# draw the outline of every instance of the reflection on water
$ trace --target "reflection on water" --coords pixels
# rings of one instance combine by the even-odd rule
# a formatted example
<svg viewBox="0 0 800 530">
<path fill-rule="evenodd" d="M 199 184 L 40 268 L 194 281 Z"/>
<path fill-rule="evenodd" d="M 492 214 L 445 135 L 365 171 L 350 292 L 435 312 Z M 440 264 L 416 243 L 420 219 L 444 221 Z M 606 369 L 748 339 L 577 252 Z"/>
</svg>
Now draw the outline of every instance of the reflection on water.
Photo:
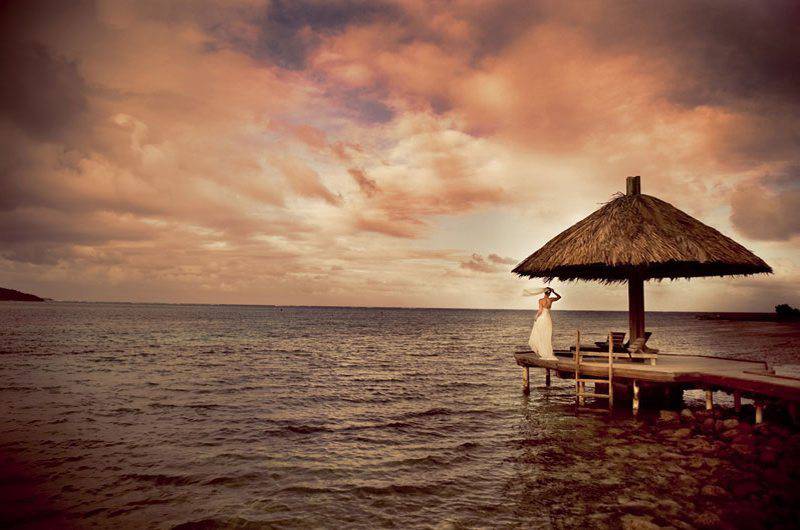
<svg viewBox="0 0 800 530">
<path fill-rule="evenodd" d="M 546 390 L 540 373 L 532 373 L 534 389 L 529 399 L 520 394 L 520 372 L 510 354 L 528 339 L 533 312 L 47 303 L 0 304 L 0 451 L 5 479 L 0 485 L 0 520 L 45 527 L 58 523 L 78 527 L 119 525 L 156 527 L 270 524 L 283 527 L 542 526 L 607 525 L 622 513 L 644 513 L 663 518 L 706 509 L 696 498 L 699 485 L 722 473 L 744 472 L 728 461 L 697 465 L 681 443 L 665 440 L 655 428 L 628 418 L 573 414 L 570 382 L 557 380 Z M 766 358 L 773 364 L 796 363 L 800 332 L 790 324 L 700 321 L 687 314 L 649 314 L 653 346 L 669 351 Z M 599 337 L 609 329 L 626 329 L 625 313 L 555 312 L 556 342 L 566 346 L 576 327 Z"/>
</svg>

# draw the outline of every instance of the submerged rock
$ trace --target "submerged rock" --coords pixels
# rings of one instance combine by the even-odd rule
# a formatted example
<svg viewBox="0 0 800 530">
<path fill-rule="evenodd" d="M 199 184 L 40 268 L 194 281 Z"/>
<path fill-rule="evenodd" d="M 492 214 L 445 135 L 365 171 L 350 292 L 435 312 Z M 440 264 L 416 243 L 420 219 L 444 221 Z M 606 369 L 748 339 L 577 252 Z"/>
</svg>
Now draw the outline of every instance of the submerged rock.
<svg viewBox="0 0 800 530">
<path fill-rule="evenodd" d="M 648 511 L 653 509 L 656 504 L 656 498 L 630 498 L 623 495 L 617 496 L 617 505 L 627 511 Z"/>
<path fill-rule="evenodd" d="M 739 424 L 739 420 L 734 418 L 729 418 L 731 419 L 727 419 L 722 422 L 725 429 L 732 429 L 737 428 Z"/>
<path fill-rule="evenodd" d="M 652 522 L 652 518 L 648 516 L 638 516 L 629 514 L 623 516 L 621 519 L 623 530 L 657 530 L 661 528 L 660 526 Z"/>
<path fill-rule="evenodd" d="M 701 494 L 705 496 L 712 497 L 722 497 L 728 495 L 728 491 L 721 487 L 711 484 L 701 487 Z"/>
<path fill-rule="evenodd" d="M 682 474 L 677 477 L 677 481 L 681 488 L 685 488 L 688 492 L 689 488 L 696 487 L 698 481 L 694 478 L 686 474 Z"/>
<path fill-rule="evenodd" d="M 658 451 L 651 446 L 644 444 L 638 444 L 636 445 L 632 445 L 628 448 L 630 452 L 631 456 L 638 458 L 645 459 L 652 457 Z"/>
<path fill-rule="evenodd" d="M 732 443 L 730 447 L 734 451 L 739 454 L 743 456 L 747 456 L 752 455 L 754 451 L 754 447 L 750 444 L 736 443 Z"/>
<path fill-rule="evenodd" d="M 604 451 L 607 457 L 618 457 L 625 458 L 629 456 L 629 452 L 626 448 L 620 447 L 610 447 L 605 447 Z"/>
<path fill-rule="evenodd" d="M 658 508 L 661 512 L 665 512 L 671 516 L 674 516 L 678 514 L 682 511 L 682 506 L 677 502 L 673 500 L 669 499 L 658 500 Z"/>
<path fill-rule="evenodd" d="M 663 422 L 676 422 L 680 420 L 680 414 L 674 411 L 664 410 L 659 411 L 659 420 Z"/>
<path fill-rule="evenodd" d="M 712 512 L 704 512 L 696 516 L 694 520 L 695 525 L 701 528 L 717 528 L 721 525 L 721 521 L 720 517 L 716 514 Z"/>
<path fill-rule="evenodd" d="M 692 451 L 699 452 L 707 454 L 710 453 L 714 453 L 718 451 L 718 442 L 713 442 L 706 439 L 702 437 L 697 437 L 686 441 L 685 446 Z"/>
<path fill-rule="evenodd" d="M 694 414 L 690 409 L 686 408 L 680 411 L 680 418 L 684 420 L 685 421 L 692 421 L 696 418 Z"/>
<path fill-rule="evenodd" d="M 741 432 L 737 429 L 730 429 L 721 433 L 720 437 L 726 440 L 732 440 L 737 437 L 740 433 Z"/>
<path fill-rule="evenodd" d="M 691 436 L 692 431 L 690 429 L 686 428 L 681 428 L 674 431 L 671 436 L 674 438 L 679 439 L 687 438 L 687 437 Z"/>
<path fill-rule="evenodd" d="M 687 462 L 687 466 L 692 469 L 699 469 L 703 467 L 704 463 L 704 458 L 700 456 L 691 456 Z"/>
</svg>

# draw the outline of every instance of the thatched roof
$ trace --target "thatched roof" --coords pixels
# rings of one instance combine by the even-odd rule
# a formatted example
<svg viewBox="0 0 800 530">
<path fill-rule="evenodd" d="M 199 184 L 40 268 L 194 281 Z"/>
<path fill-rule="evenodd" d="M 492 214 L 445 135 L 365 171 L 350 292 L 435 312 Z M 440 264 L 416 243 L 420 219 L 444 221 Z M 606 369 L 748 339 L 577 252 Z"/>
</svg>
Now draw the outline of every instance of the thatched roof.
<svg viewBox="0 0 800 530">
<path fill-rule="evenodd" d="M 743 246 L 664 201 L 644 194 L 618 196 L 590 215 L 554 238 L 515 267 L 512 272 L 522 276 L 564 280 L 595 280 L 608 283 L 625 281 L 634 274 L 642 279 L 681 278 L 772 273 L 771 267 Z"/>
</svg>

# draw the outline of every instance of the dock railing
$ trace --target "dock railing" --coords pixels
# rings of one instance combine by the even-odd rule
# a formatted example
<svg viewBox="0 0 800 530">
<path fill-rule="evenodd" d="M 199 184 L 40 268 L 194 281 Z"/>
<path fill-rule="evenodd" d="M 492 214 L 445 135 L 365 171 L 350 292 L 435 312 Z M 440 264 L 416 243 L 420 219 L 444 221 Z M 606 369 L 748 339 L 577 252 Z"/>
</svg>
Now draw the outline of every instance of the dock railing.
<svg viewBox="0 0 800 530">
<path fill-rule="evenodd" d="M 582 352 L 580 342 L 580 329 L 576 330 L 576 344 L 574 352 L 574 371 L 576 395 L 576 404 L 581 407 L 585 405 L 585 397 L 591 397 L 600 398 L 608 400 L 608 408 L 610 412 L 613 407 L 613 372 L 614 358 L 612 332 L 609 331 L 609 348 L 608 352 Z M 581 377 L 581 367 L 584 357 L 607 357 L 608 363 L 608 368 L 607 379 L 604 379 L 595 377 L 591 378 Z M 586 392 L 585 384 L 590 381 L 596 385 L 599 383 L 607 385 L 607 393 L 598 392 L 597 386 L 594 392 Z"/>
</svg>

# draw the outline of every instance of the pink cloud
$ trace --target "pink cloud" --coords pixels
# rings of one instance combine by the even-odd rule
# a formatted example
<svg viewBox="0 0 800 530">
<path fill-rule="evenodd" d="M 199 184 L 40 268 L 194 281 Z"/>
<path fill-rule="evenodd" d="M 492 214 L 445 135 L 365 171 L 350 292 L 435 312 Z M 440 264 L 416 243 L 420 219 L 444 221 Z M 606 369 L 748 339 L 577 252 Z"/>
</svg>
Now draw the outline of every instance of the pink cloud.
<svg viewBox="0 0 800 530">
<path fill-rule="evenodd" d="M 293 157 L 286 155 L 274 155 L 270 161 L 279 170 L 287 180 L 291 189 L 301 196 L 313 198 L 320 198 L 332 205 L 339 205 L 341 202 L 341 197 L 333 194 L 321 181 L 319 174 L 298 158 Z"/>
<path fill-rule="evenodd" d="M 502 257 L 496 254 L 489 254 L 487 257 L 489 261 L 499 264 L 504 265 L 512 265 L 516 264 L 519 260 L 516 260 L 512 258 Z"/>
<path fill-rule="evenodd" d="M 380 190 L 375 181 L 369 178 L 364 170 L 353 168 L 349 168 L 348 171 L 358 185 L 361 191 L 368 197 L 372 197 L 381 191 Z"/>
<path fill-rule="evenodd" d="M 483 273 L 493 273 L 503 271 L 507 271 L 507 267 L 502 266 L 509 264 L 509 261 L 514 261 L 506 258 L 502 258 L 495 254 L 489 254 L 486 258 L 479 254 L 473 253 L 469 260 L 460 262 L 461 268 Z"/>
</svg>

